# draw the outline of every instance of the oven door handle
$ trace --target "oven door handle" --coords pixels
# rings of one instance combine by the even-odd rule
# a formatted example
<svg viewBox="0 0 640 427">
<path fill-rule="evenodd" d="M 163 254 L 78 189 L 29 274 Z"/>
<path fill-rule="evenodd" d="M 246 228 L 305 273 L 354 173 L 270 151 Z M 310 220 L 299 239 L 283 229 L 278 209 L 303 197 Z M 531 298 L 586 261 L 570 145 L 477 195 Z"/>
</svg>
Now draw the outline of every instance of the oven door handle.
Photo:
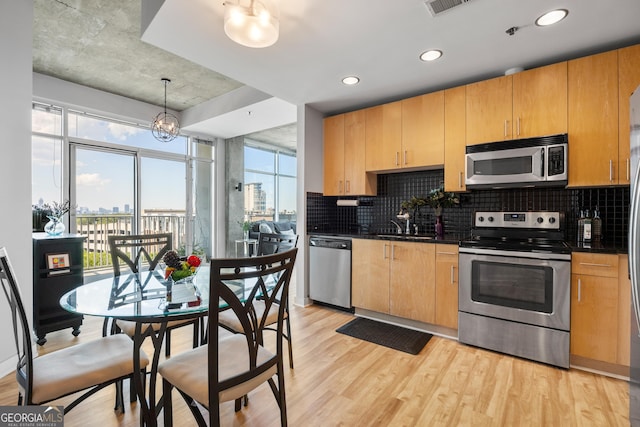
<svg viewBox="0 0 640 427">
<path fill-rule="evenodd" d="M 571 261 L 571 254 L 566 254 L 546 252 L 530 252 L 510 251 L 494 249 L 472 248 L 468 248 L 460 247 L 459 253 L 475 254 L 480 255 L 499 256 L 521 258 L 526 258 L 542 260 L 548 260 Z"/>
</svg>

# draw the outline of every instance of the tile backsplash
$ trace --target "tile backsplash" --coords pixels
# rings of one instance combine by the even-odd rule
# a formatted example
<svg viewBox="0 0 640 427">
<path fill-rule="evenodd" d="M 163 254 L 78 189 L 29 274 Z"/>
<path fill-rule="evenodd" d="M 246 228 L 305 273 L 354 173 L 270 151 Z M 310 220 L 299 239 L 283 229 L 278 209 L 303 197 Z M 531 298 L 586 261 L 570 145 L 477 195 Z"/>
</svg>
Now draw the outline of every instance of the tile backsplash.
<svg viewBox="0 0 640 427">
<path fill-rule="evenodd" d="M 446 232 L 464 235 L 471 231 L 473 212 L 480 210 L 545 210 L 565 212 L 565 230 L 568 241 L 576 241 L 577 221 L 581 210 L 588 208 L 592 216 L 594 208 L 599 207 L 602 223 L 603 242 L 618 247 L 626 246 L 628 227 L 629 203 L 629 186 L 619 187 L 574 189 L 550 188 L 479 190 L 460 194 L 461 202 L 459 207 L 445 208 L 443 214 Z M 390 222 L 400 210 L 401 203 L 413 196 L 424 197 L 433 189 L 439 187 L 444 179 L 443 170 L 432 170 L 378 175 L 378 196 L 342 197 L 324 196 L 318 193 L 307 193 L 307 233 L 395 233 L 395 226 Z M 410 222 L 418 224 L 420 233 L 433 233 L 435 217 L 432 207 L 424 206 Z M 336 206 L 337 199 L 358 199 L 359 207 Z"/>
</svg>

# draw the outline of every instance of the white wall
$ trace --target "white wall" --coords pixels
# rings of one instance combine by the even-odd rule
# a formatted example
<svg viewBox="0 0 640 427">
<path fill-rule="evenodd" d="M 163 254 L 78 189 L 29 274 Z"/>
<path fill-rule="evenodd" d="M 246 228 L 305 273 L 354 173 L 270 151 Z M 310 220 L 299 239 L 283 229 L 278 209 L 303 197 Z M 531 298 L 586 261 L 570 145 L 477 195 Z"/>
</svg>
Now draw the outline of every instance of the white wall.
<svg viewBox="0 0 640 427">
<path fill-rule="evenodd" d="M 306 192 L 322 192 L 323 182 L 323 117 L 321 113 L 309 106 L 298 106 L 297 163 L 297 208 L 297 231 L 299 236 L 298 245 L 299 250 L 296 261 L 296 288 L 294 304 L 304 306 L 312 303 L 309 297 L 309 286 L 308 241 L 306 231 L 307 227 L 306 220 Z"/>
<path fill-rule="evenodd" d="M 2 133 L 0 139 L 0 177 L 2 202 L 0 212 L 0 246 L 6 247 L 18 281 L 29 317 L 32 309 L 32 251 L 31 228 L 31 113 L 32 91 L 32 44 L 33 4 L 31 0 L 0 1 L 0 37 L 3 41 L 0 45 L 0 57 L 3 58 L 0 68 L 0 123 L 2 123 Z M 13 343 L 13 329 L 9 319 L 6 299 L 2 293 L 0 299 L 0 375 L 5 375 L 15 368 L 15 347 Z"/>
<path fill-rule="evenodd" d="M 124 97 L 37 73 L 33 73 L 33 97 L 40 101 L 74 108 L 84 112 L 107 116 L 131 122 L 133 121 L 146 124 L 150 123 L 160 110 L 160 107 L 154 105 Z M 170 110 L 166 110 L 175 115 L 180 119 L 180 113 Z"/>
</svg>

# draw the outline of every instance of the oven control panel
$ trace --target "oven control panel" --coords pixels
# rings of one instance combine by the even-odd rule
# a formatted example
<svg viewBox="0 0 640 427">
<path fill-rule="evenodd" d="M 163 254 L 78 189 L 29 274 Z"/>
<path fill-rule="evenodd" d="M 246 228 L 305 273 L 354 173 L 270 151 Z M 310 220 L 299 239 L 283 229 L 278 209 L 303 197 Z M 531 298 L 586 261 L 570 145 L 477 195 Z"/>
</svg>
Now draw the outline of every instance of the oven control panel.
<svg viewBox="0 0 640 427">
<path fill-rule="evenodd" d="M 503 212 L 489 211 L 487 212 L 479 211 L 475 213 L 474 223 L 476 228 L 529 228 L 551 230 L 559 230 L 561 223 L 561 212 L 535 212 L 531 211 L 519 212 Z"/>
</svg>

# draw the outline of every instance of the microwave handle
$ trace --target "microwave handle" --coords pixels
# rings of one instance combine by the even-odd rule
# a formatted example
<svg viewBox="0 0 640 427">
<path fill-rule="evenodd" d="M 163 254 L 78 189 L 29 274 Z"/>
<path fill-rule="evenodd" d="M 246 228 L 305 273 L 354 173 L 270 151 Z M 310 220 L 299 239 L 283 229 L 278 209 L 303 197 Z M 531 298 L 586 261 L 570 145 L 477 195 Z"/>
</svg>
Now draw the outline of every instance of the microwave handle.
<svg viewBox="0 0 640 427">
<path fill-rule="evenodd" d="M 546 149 L 543 147 L 540 152 L 540 158 L 541 172 L 540 176 L 543 178 L 546 178 L 545 157 L 545 153 Z"/>
</svg>

